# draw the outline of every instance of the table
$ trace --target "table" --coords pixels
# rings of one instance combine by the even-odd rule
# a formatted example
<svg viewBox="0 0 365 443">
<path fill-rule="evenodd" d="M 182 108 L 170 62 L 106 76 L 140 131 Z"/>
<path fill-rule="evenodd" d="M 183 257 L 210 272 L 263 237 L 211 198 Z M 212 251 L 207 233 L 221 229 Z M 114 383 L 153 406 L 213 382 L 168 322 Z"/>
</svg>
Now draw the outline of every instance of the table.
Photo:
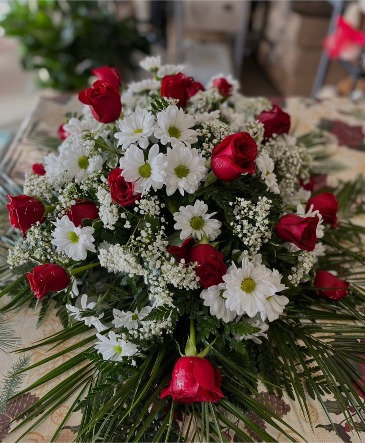
<svg viewBox="0 0 365 443">
<path fill-rule="evenodd" d="M 329 179 L 330 185 L 335 185 L 341 179 L 349 179 L 359 174 L 365 174 L 365 102 L 354 102 L 346 98 L 342 98 L 319 101 L 307 98 L 289 98 L 279 103 L 292 115 L 292 127 L 296 135 L 300 135 L 316 127 L 321 127 L 333 135 L 333 140 L 328 147 L 334 154 L 334 159 L 345 166 L 344 170 L 332 175 Z M 66 96 L 42 97 L 27 120 L 23 124 L 9 151 L 0 163 L 0 170 L 8 173 L 16 182 L 21 183 L 25 172 L 33 163 L 40 162 L 49 149 L 44 147 L 43 142 L 51 137 L 57 137 L 57 128 L 63 121 L 63 116 L 66 111 L 77 109 L 78 104 L 74 97 Z M 318 402 L 308 399 L 309 408 L 314 426 L 313 431 L 297 404 L 285 396 L 281 405 L 282 418 L 289 423 L 310 442 L 345 442 L 354 443 L 360 441 L 358 434 L 350 432 L 342 414 L 337 410 L 335 403 L 328 403 L 332 409 L 332 421 L 337 424 L 338 436 L 332 431 L 327 418 Z M 26 346 L 61 329 L 61 325 L 54 313 L 50 313 L 36 330 L 37 309 L 24 308 L 0 317 L 0 321 L 6 321 L 16 347 Z M 0 439 L 5 443 L 13 443 L 21 432 L 7 436 L 9 429 L 7 425 L 12 417 L 24 410 L 37 398 L 41 396 L 52 386 L 48 384 L 37 389 L 15 403 L 8 405 L 6 411 L 0 411 Z M 7 353 L 0 349 L 0 400 L 3 393 L 5 377 L 18 365 L 37 362 L 54 352 L 45 348 L 38 348 L 27 353 L 25 362 L 24 356 Z M 20 441 L 26 443 L 47 443 L 73 403 L 71 399 L 54 411 L 47 420 Z M 26 374 L 14 388 L 19 390 L 60 364 L 59 360 L 50 362 Z M 58 437 L 58 442 L 72 442 L 75 436 L 80 417 L 77 413 L 71 416 L 70 420 Z M 279 442 L 286 441 L 286 437 L 273 430 L 272 434 Z M 272 403 L 279 404 L 279 398 L 271 398 Z M 356 221 L 365 225 L 365 217 Z M 332 402 L 331 396 L 324 401 Z M 360 432 L 364 440 L 365 432 Z"/>
</svg>

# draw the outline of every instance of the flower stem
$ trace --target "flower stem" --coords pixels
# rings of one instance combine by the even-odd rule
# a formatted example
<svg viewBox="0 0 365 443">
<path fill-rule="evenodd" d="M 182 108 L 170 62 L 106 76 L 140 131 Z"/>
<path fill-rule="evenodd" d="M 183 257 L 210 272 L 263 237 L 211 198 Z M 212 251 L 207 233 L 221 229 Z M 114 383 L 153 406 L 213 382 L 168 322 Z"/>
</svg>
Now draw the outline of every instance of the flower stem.
<svg viewBox="0 0 365 443">
<path fill-rule="evenodd" d="M 186 345 L 185 351 L 185 355 L 188 356 L 195 356 L 197 355 L 196 344 L 195 329 L 194 325 L 194 321 L 191 317 L 190 319 L 190 333 L 189 338 Z"/>
<path fill-rule="evenodd" d="M 93 263 L 76 268 L 72 269 L 71 271 L 71 275 L 75 275 L 87 270 L 92 269 L 90 268 L 94 268 L 101 265 L 100 264 L 98 261 L 97 263 Z"/>
<path fill-rule="evenodd" d="M 45 216 L 54 211 L 56 207 L 56 205 L 45 205 Z"/>
</svg>

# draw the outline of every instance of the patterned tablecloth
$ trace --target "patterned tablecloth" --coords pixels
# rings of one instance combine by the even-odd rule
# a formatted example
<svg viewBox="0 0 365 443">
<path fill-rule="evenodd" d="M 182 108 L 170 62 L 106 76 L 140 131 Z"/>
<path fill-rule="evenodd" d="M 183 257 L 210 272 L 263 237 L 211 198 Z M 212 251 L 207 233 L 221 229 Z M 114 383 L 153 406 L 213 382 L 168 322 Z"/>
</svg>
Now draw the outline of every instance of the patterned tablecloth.
<svg viewBox="0 0 365 443">
<path fill-rule="evenodd" d="M 335 185 L 339 179 L 348 179 L 365 172 L 365 102 L 355 103 L 347 99 L 333 99 L 320 102 L 304 98 L 288 98 L 283 104 L 292 117 L 292 127 L 295 134 L 300 135 L 316 127 L 321 127 L 333 135 L 333 142 L 328 148 L 334 153 L 334 158 L 346 168 L 330 177 L 330 184 Z M 49 149 L 44 149 L 44 141 L 48 138 L 57 136 L 56 132 L 65 112 L 77 109 L 78 105 L 76 99 L 68 96 L 42 97 L 24 124 L 7 154 L 0 163 L 0 170 L 6 172 L 16 181 L 21 183 L 25 172 L 33 163 L 40 162 Z M 284 420 L 297 430 L 310 442 L 356 442 L 361 441 L 358 434 L 353 432 L 331 397 L 325 399 L 331 411 L 332 419 L 336 424 L 338 436 L 332 429 L 319 403 L 309 398 L 308 403 L 314 429 L 300 410 L 299 405 L 286 397 L 282 400 L 278 397 L 271 396 L 270 400 Z M 0 349 L 0 402 L 10 394 L 31 383 L 61 363 L 62 358 L 48 363 L 9 383 L 9 374 L 29 363 L 34 363 L 59 350 L 51 350 L 44 347 L 30 351 L 25 355 L 8 353 Z M 17 347 L 26 346 L 61 329 L 60 322 L 53 313 L 49 314 L 36 330 L 38 313 L 36 309 L 26 308 L 0 316 L 0 323 L 6 322 L 9 336 L 14 338 L 14 343 Z M 22 430 L 8 436 L 9 429 L 8 423 L 20 412 L 24 410 L 53 386 L 49 384 L 38 388 L 0 411 L 0 441 L 8 443 L 13 442 L 21 436 Z M 22 442 L 45 443 L 61 423 L 74 399 L 71 399 L 55 410 L 48 419 L 21 439 Z M 73 441 L 80 418 L 79 414 L 74 414 L 61 432 L 57 441 L 69 442 Z M 287 441 L 286 437 L 276 431 L 271 430 L 274 437 L 279 441 Z M 253 413 L 251 419 L 263 426 Z M 365 219 L 356 221 L 365 225 Z M 360 433 L 364 441 L 365 430 Z"/>
</svg>

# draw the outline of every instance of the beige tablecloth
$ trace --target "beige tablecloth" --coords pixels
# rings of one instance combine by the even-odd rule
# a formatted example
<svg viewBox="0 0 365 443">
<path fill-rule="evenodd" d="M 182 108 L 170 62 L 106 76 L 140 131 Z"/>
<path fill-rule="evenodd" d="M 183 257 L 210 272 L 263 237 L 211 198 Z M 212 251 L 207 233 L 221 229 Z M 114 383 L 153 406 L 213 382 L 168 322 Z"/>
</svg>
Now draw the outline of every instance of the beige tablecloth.
<svg viewBox="0 0 365 443">
<path fill-rule="evenodd" d="M 348 168 L 330 178 L 331 185 L 343 178 L 349 179 L 360 173 L 365 174 L 365 102 L 355 103 L 347 99 L 333 99 L 320 102 L 302 98 L 289 98 L 283 104 L 292 117 L 292 127 L 297 136 L 318 126 L 333 134 L 333 144 L 327 147 L 334 152 L 335 159 Z M 77 108 L 77 102 L 74 98 L 57 96 L 52 98 L 42 98 L 29 118 L 25 123 L 8 153 L 0 165 L 1 170 L 8 172 L 13 179 L 21 183 L 25 172 L 33 163 L 40 162 L 49 149 L 44 149 L 44 141 L 51 137 L 57 137 L 57 128 L 63 121 L 63 116 L 66 111 Z M 358 435 L 350 430 L 343 415 L 337 409 L 335 403 L 328 403 L 333 410 L 332 419 L 336 424 L 339 436 L 332 431 L 328 420 L 318 402 L 308 399 L 313 426 L 313 430 L 297 404 L 286 397 L 281 402 L 279 398 L 270 398 L 271 403 L 276 406 L 285 421 L 295 428 L 310 442 L 360 442 Z M 19 347 L 28 345 L 61 329 L 59 321 L 53 313 L 49 314 L 37 330 L 36 326 L 38 313 L 35 309 L 24 308 L 0 317 L 0 321 L 5 320 Z M 16 413 L 24 410 L 52 386 L 48 384 L 37 389 L 15 403 L 8 405 L 7 409 L 0 412 L 0 439 L 7 443 L 13 442 L 21 435 L 21 431 L 7 436 L 9 429 L 6 425 Z M 24 442 L 41 443 L 49 441 L 51 436 L 69 409 L 72 399 L 54 411 L 47 420 L 20 441 Z M 14 371 L 15 367 L 25 363 L 19 354 L 7 353 L 0 350 L 0 399 L 4 390 L 6 375 Z M 60 364 L 60 360 L 50 362 L 28 373 L 14 388 L 19 390 Z M 58 441 L 68 442 L 74 439 L 80 416 L 75 414 L 59 436 Z M 45 348 L 38 348 L 26 354 L 28 363 L 35 363 L 56 351 Z M 286 441 L 286 437 L 273 430 L 272 435 L 279 441 Z M 250 417 L 262 426 L 256 416 Z M 325 401 L 331 402 L 333 398 L 329 397 Z M 364 441 L 365 433 L 361 433 Z"/>
</svg>

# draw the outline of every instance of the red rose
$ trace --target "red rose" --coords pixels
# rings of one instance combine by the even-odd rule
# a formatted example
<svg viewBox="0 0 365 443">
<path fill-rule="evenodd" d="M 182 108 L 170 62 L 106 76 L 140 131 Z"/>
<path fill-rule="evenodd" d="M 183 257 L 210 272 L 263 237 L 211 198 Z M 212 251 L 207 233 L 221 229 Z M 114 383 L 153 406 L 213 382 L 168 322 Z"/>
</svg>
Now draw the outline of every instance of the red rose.
<svg viewBox="0 0 365 443">
<path fill-rule="evenodd" d="M 181 246 L 169 246 L 167 249 L 168 252 L 173 255 L 176 255 L 178 261 L 184 260 L 186 264 L 187 263 L 190 262 L 190 257 L 191 251 L 194 245 L 195 245 L 195 241 L 192 237 L 188 237 L 190 238 L 185 239 Z"/>
<path fill-rule="evenodd" d="M 335 300 L 340 300 L 347 296 L 349 283 L 336 277 L 328 271 L 318 270 L 313 283 L 314 287 L 321 288 L 317 290 L 318 295 Z"/>
<path fill-rule="evenodd" d="M 77 227 L 82 225 L 82 220 L 88 219 L 95 220 L 98 216 L 98 208 L 95 203 L 88 201 L 80 201 L 70 207 L 66 214 L 73 223 Z"/>
<path fill-rule="evenodd" d="M 9 212 L 9 216 L 10 222 L 13 227 L 21 230 L 23 237 L 27 231 L 33 225 L 38 222 L 42 223 L 46 220 L 45 213 L 45 208 L 42 202 L 35 198 L 26 195 L 14 196 L 7 195 L 9 202 L 7 205 L 7 208 Z"/>
<path fill-rule="evenodd" d="M 270 111 L 263 111 L 256 119 L 264 125 L 264 137 L 266 140 L 270 138 L 275 134 L 279 135 L 284 134 L 289 132 L 291 123 L 289 114 L 285 113 L 279 106 L 275 105 Z"/>
<path fill-rule="evenodd" d="M 78 97 L 81 103 L 89 105 L 94 118 L 101 123 L 109 123 L 113 122 L 119 118 L 121 113 L 122 107 L 120 95 L 113 85 L 104 81 L 98 80 L 93 83 L 93 87 L 85 89 L 79 93 Z"/>
<path fill-rule="evenodd" d="M 201 285 L 205 288 L 209 288 L 210 286 L 217 285 L 223 281 L 222 277 L 226 274 L 227 266 L 224 261 L 222 253 L 209 244 L 199 244 L 191 249 L 190 256 L 190 262 L 197 262 L 196 273 L 199 278 Z"/>
<path fill-rule="evenodd" d="M 68 286 L 70 282 L 70 278 L 68 274 L 65 269 L 60 266 L 56 264 L 44 264 L 35 267 L 32 273 L 28 272 L 25 274 L 28 280 L 32 290 L 37 299 L 41 299 L 46 293 L 51 292 L 55 292 L 60 291 L 64 289 Z"/>
<path fill-rule="evenodd" d="M 322 188 L 327 187 L 327 175 L 325 174 L 314 174 L 309 179 L 305 181 L 301 180 L 299 182 L 300 186 L 306 190 L 312 192 L 317 192 L 322 189 Z"/>
<path fill-rule="evenodd" d="M 43 176 L 46 175 L 46 171 L 44 165 L 40 163 L 35 163 L 37 164 L 33 164 L 32 169 L 33 173 L 37 175 Z"/>
<path fill-rule="evenodd" d="M 218 89 L 219 93 L 224 97 L 228 97 L 231 95 L 232 85 L 223 77 L 219 78 L 217 78 L 213 79 L 212 84 L 213 87 Z"/>
<path fill-rule="evenodd" d="M 307 212 L 313 204 L 313 209 L 319 211 L 323 218 L 324 223 L 331 224 L 334 229 L 338 228 L 337 212 L 338 210 L 338 203 L 337 199 L 335 195 L 331 193 L 321 193 L 311 198 L 308 202 L 306 208 Z"/>
<path fill-rule="evenodd" d="M 171 395 L 174 400 L 182 403 L 205 402 L 212 402 L 216 403 L 225 396 L 220 389 L 221 381 L 221 374 L 209 361 L 203 358 L 195 356 L 180 357 L 175 364 L 172 374 L 172 377 L 168 387 L 163 390 L 160 396 L 162 398 Z"/>
<path fill-rule="evenodd" d="M 211 166 L 214 173 L 220 180 L 227 181 L 233 180 L 244 173 L 255 174 L 255 162 L 258 152 L 257 145 L 254 139 L 246 132 L 242 132 L 228 136 L 217 146 L 213 149 L 212 154 Z"/>
<path fill-rule="evenodd" d="M 70 135 L 71 134 L 64 129 L 65 124 L 63 124 L 58 127 L 58 132 L 57 130 L 60 139 L 63 140 L 67 139 Z"/>
<path fill-rule="evenodd" d="M 194 81 L 188 87 L 186 91 L 186 95 L 187 101 L 197 93 L 200 91 L 204 91 L 205 89 L 203 85 L 200 82 Z"/>
<path fill-rule="evenodd" d="M 287 214 L 280 219 L 276 226 L 276 233 L 280 239 L 285 240 L 283 241 L 294 243 L 300 250 L 313 251 L 317 240 L 316 233 L 316 229 L 319 222 L 319 217 L 317 216 L 305 218 L 294 214 Z"/>
<path fill-rule="evenodd" d="M 91 71 L 93 75 L 97 77 L 99 81 L 100 80 L 108 83 L 115 87 L 116 90 L 119 90 L 121 81 L 121 78 L 118 69 L 111 67 L 107 66 L 103 66 L 103 67 L 96 68 Z"/>
<path fill-rule="evenodd" d="M 195 82 L 193 78 L 181 73 L 174 75 L 170 75 L 163 77 L 161 84 L 161 95 L 162 97 L 178 99 L 179 100 L 178 104 L 182 107 L 185 107 L 188 100 L 200 90 L 204 90 L 204 88 L 199 82 Z"/>
<path fill-rule="evenodd" d="M 124 177 L 121 175 L 122 169 L 118 168 L 114 168 L 109 174 L 108 178 L 108 182 L 111 194 L 112 200 L 116 203 L 122 206 L 126 206 L 134 204 L 137 199 L 139 199 L 141 194 L 134 194 L 134 184 L 126 181 Z"/>
</svg>

